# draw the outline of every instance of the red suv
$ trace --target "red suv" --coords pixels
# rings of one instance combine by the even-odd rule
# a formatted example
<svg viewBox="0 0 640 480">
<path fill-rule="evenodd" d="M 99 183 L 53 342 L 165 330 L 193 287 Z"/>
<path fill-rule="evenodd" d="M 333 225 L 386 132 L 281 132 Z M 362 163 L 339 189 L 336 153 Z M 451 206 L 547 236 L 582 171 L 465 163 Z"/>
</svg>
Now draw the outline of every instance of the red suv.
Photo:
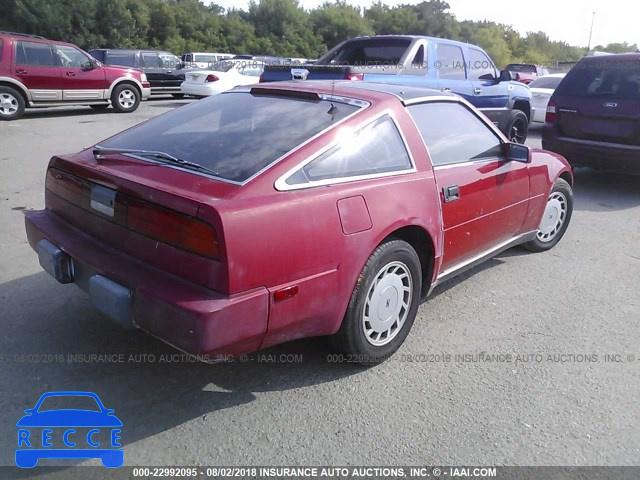
<svg viewBox="0 0 640 480">
<path fill-rule="evenodd" d="M 97 110 L 103 110 L 112 105 L 117 112 L 132 112 L 137 109 L 141 100 L 150 97 L 150 86 L 144 73 L 136 69 L 119 67 L 105 66 L 85 52 L 72 44 L 48 40 L 39 36 L 0 31 L 0 120 L 13 120 L 21 117 L 26 108 L 63 106 L 68 105 L 87 105 Z"/>
</svg>

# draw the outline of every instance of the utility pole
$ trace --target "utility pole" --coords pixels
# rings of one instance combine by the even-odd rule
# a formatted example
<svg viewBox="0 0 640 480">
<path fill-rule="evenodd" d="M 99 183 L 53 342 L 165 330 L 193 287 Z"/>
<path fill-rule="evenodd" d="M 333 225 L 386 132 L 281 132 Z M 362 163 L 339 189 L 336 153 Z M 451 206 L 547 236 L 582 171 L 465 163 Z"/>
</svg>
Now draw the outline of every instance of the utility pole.
<svg viewBox="0 0 640 480">
<path fill-rule="evenodd" d="M 587 50 L 587 54 L 589 53 L 591 44 L 593 28 L 595 16 L 596 12 L 594 11 L 592 15 L 592 19 L 589 37 L 589 40 Z"/>
</svg>

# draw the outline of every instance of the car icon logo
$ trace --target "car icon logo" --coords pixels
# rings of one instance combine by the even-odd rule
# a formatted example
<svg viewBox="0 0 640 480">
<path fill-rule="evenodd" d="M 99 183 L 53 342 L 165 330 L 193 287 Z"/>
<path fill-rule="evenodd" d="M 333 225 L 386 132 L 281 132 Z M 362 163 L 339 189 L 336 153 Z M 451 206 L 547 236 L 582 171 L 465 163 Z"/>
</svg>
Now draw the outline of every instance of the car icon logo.
<svg viewBox="0 0 640 480">
<path fill-rule="evenodd" d="M 613 102 L 607 102 L 603 104 L 604 107 L 611 108 L 615 108 L 619 105 L 617 103 Z"/>
<path fill-rule="evenodd" d="M 26 415 L 17 422 L 18 432 L 18 446 L 15 452 L 15 464 L 21 468 L 34 468 L 40 459 L 82 459 L 99 458 L 105 468 L 116 468 L 122 466 L 124 459 L 123 449 L 120 442 L 122 423 L 114 414 L 114 410 L 105 408 L 98 396 L 93 392 L 70 391 L 56 391 L 43 394 L 34 408 L 25 410 Z M 80 408 L 66 408 L 73 405 Z"/>
</svg>

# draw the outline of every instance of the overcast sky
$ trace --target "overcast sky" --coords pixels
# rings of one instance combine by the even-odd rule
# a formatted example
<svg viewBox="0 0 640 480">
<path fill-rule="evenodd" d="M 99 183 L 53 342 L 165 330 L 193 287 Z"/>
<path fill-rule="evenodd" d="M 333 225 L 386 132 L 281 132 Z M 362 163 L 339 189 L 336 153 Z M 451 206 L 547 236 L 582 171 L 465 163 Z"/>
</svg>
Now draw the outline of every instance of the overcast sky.
<svg viewBox="0 0 640 480">
<path fill-rule="evenodd" d="M 596 12 L 593 30 L 592 46 L 616 42 L 640 43 L 640 2 L 636 0 L 516 0 L 511 2 L 491 0 L 448 0 L 450 11 L 459 20 L 487 20 L 511 25 L 522 34 L 531 31 L 544 31 L 552 40 L 563 41 L 576 46 L 587 46 L 593 13 Z M 246 9 L 249 0 L 215 0 L 212 2 L 227 8 L 232 7 Z M 322 4 L 324 0 L 298 0 L 305 9 L 312 9 Z M 383 0 L 387 5 L 416 4 L 421 0 Z M 370 6 L 375 0 L 348 0 L 349 5 Z"/>
</svg>

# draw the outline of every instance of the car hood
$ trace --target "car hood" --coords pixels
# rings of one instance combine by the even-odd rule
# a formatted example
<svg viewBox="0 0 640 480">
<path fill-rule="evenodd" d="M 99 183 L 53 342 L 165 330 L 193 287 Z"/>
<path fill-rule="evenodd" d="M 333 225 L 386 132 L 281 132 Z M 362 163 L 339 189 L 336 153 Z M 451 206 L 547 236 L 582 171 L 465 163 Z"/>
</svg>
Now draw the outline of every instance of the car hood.
<svg viewBox="0 0 640 480">
<path fill-rule="evenodd" d="M 120 66 L 102 65 L 106 72 L 111 72 L 120 76 L 127 76 L 132 77 L 139 78 L 143 71 L 139 69 L 128 67 Z"/>
<path fill-rule="evenodd" d="M 17 422 L 16 426 L 21 427 L 120 427 L 124 424 L 115 416 L 100 412 L 81 410 L 53 410 L 25 415 Z"/>
</svg>

